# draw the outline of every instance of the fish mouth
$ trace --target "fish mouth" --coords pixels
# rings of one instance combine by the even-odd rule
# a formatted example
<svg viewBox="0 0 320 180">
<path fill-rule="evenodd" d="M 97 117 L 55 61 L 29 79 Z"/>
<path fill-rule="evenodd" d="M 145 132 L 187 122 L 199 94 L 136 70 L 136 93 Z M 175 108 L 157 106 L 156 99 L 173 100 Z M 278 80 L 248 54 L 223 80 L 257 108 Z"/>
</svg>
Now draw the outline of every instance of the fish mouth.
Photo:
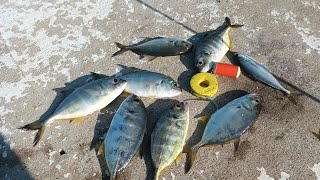
<svg viewBox="0 0 320 180">
<path fill-rule="evenodd" d="M 127 81 L 123 79 L 119 78 L 118 77 L 119 82 L 117 82 L 121 84 L 122 83 L 126 83 Z"/>
<path fill-rule="evenodd" d="M 261 103 L 264 102 L 263 97 L 261 95 L 254 93 L 252 94 L 250 94 L 251 99 L 257 102 L 257 103 Z"/>
</svg>

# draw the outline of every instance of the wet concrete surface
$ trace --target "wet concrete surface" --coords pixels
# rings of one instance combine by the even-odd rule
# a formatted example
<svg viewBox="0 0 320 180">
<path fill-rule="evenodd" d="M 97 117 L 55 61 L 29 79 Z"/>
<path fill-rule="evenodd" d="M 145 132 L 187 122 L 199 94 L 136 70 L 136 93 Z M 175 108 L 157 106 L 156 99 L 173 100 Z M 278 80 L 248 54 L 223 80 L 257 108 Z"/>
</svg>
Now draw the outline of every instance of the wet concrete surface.
<svg viewBox="0 0 320 180">
<path fill-rule="evenodd" d="M 98 72 L 110 75 L 115 73 L 120 64 L 163 73 L 177 80 L 184 90 L 184 94 L 173 99 L 180 100 L 191 98 L 189 80 L 194 75 L 192 51 L 182 56 L 158 58 L 151 62 L 140 60 L 138 56 L 130 52 L 112 58 L 109 56 L 119 49 L 112 43 L 116 41 L 126 44 L 137 41 L 141 37 L 169 36 L 182 38 L 197 43 L 204 32 L 212 30 L 221 25 L 227 15 L 233 23 L 245 24 L 241 29 L 232 30 L 233 50 L 247 54 L 265 64 L 286 88 L 293 92 L 303 94 L 297 98 L 303 108 L 292 104 L 282 93 L 242 75 L 237 79 L 218 76 L 219 90 L 212 102 L 197 101 L 191 102 L 190 123 L 187 142 L 193 145 L 200 139 L 203 127 L 197 120 L 200 115 L 210 114 L 230 100 L 240 95 L 242 91 L 261 94 L 264 98 L 263 108 L 259 118 L 252 131 L 247 133 L 242 137 L 238 153 L 233 151 L 233 142 L 220 146 L 203 147 L 199 150 L 196 162 L 188 174 L 184 173 L 185 156 L 178 165 L 173 164 L 161 173 L 165 179 L 303 179 L 320 179 L 319 141 L 309 133 L 310 129 L 318 132 L 320 111 L 319 75 L 320 39 L 319 22 L 320 3 L 316 1 L 254 1 L 250 0 L 240 1 L 179 0 L 175 1 L 149 0 L 67 1 L 21 1 L 1 0 L 0 5 L 0 67 L 1 71 L 0 100 L 0 179 L 101 179 L 105 177 L 102 163 L 96 155 L 99 139 L 105 132 L 121 100 L 119 99 L 101 111 L 89 115 L 82 124 L 75 124 L 68 121 L 60 121 L 53 124 L 46 131 L 43 138 L 36 147 L 31 146 L 36 132 L 17 130 L 21 126 L 36 120 L 48 117 L 64 96 L 54 89 L 60 88 L 64 89 L 75 88 L 92 80 L 89 72 Z M 153 171 L 150 155 L 146 154 L 144 159 L 134 158 L 126 169 L 119 175 L 118 179 L 152 179 Z M 175 100 L 158 100 L 143 98 L 149 114 L 148 132 L 150 133 L 160 113 L 173 104 Z M 222 62 L 230 63 L 226 56 Z"/>
</svg>

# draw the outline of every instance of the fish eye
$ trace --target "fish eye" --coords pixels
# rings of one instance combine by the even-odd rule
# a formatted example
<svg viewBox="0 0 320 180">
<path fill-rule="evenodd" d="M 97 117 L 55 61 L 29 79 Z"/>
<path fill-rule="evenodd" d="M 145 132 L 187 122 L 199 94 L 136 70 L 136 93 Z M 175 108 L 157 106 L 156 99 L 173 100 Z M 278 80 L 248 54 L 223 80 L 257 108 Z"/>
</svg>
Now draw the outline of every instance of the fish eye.
<svg viewBox="0 0 320 180">
<path fill-rule="evenodd" d="M 204 55 L 208 55 L 209 57 L 210 53 L 206 52 L 204 52 Z"/>
<path fill-rule="evenodd" d="M 173 82 L 173 86 L 174 88 L 178 88 L 178 84 L 175 82 Z"/>
<path fill-rule="evenodd" d="M 180 109 L 181 107 L 180 103 L 176 105 L 176 108 Z"/>
<path fill-rule="evenodd" d="M 197 65 L 198 67 L 203 65 L 203 61 L 201 60 L 200 59 L 197 63 Z"/>
<path fill-rule="evenodd" d="M 257 98 L 255 101 L 255 102 L 259 103 L 260 102 Z"/>
<path fill-rule="evenodd" d="M 119 79 L 118 78 L 114 78 L 113 80 L 113 84 L 117 84 L 119 81 Z"/>
</svg>

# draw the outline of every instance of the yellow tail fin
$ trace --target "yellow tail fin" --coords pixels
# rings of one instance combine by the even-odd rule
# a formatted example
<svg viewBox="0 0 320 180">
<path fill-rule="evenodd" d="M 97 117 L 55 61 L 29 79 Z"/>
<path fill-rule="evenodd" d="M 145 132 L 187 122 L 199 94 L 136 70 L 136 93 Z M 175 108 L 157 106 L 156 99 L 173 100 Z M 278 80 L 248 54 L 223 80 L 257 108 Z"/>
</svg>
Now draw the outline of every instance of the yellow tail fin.
<svg viewBox="0 0 320 180">
<path fill-rule="evenodd" d="M 37 121 L 36 121 L 34 122 L 33 122 L 24 126 L 23 126 L 18 129 L 31 130 L 38 130 L 38 131 L 34 139 L 33 146 L 36 146 L 40 140 L 42 136 L 45 129 L 45 127 L 41 122 Z"/>
</svg>

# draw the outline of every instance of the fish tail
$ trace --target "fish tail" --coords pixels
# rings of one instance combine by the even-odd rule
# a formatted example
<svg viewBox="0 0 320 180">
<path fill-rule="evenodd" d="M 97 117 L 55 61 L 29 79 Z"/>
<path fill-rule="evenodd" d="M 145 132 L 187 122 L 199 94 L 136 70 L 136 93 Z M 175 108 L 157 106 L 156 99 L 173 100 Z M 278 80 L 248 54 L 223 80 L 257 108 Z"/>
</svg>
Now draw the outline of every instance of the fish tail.
<svg viewBox="0 0 320 180">
<path fill-rule="evenodd" d="M 315 131 L 310 130 L 309 132 L 313 135 L 318 139 L 320 140 L 320 133 L 316 133 Z"/>
<path fill-rule="evenodd" d="M 129 48 L 127 46 L 117 42 L 115 42 L 115 45 L 119 48 L 121 49 L 113 54 L 112 55 L 111 57 L 113 57 L 123 53 L 129 50 Z"/>
<path fill-rule="evenodd" d="M 299 96 L 303 95 L 299 93 L 290 93 L 290 91 L 287 92 L 289 93 L 286 93 L 287 98 L 294 104 L 300 108 L 303 108 L 303 105 L 299 102 L 298 101 L 298 96 Z"/>
<path fill-rule="evenodd" d="M 185 173 L 188 173 L 190 170 L 194 161 L 195 161 L 198 150 L 200 147 L 200 145 L 198 144 L 190 148 L 190 145 L 186 145 L 185 148 L 187 155 L 187 159 L 185 169 Z"/>
<path fill-rule="evenodd" d="M 225 22 L 228 27 L 235 28 L 239 28 L 243 26 L 244 25 L 236 24 L 231 24 L 231 21 L 229 17 L 226 17 L 225 20 Z"/>
<path fill-rule="evenodd" d="M 24 126 L 23 126 L 18 129 L 31 130 L 38 130 L 38 131 L 34 139 L 33 146 L 36 146 L 40 140 L 44 132 L 45 128 L 45 127 L 40 121 L 37 121 L 33 122 Z"/>
</svg>

